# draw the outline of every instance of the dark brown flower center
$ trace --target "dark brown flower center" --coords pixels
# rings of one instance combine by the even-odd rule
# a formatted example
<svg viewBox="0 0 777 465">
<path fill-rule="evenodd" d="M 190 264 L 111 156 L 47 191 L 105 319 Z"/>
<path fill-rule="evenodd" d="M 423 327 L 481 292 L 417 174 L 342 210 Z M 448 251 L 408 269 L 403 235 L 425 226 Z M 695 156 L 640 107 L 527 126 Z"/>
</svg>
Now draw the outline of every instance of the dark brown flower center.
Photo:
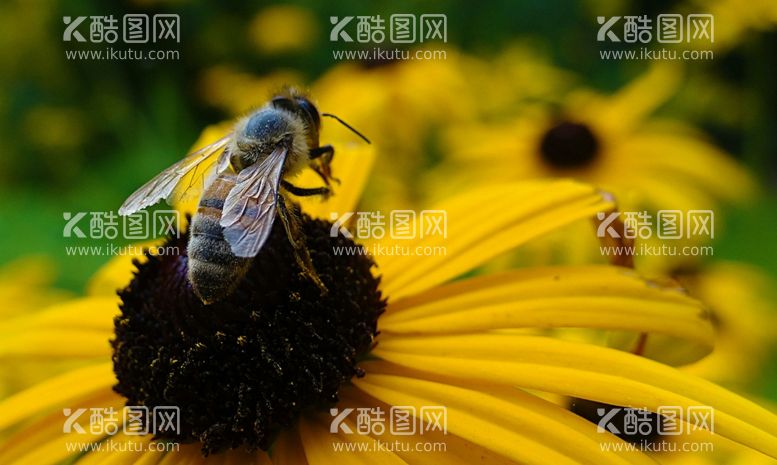
<svg viewBox="0 0 777 465">
<path fill-rule="evenodd" d="M 242 446 L 267 449 L 281 429 L 291 425 L 303 411 L 331 406 L 338 398 L 339 387 L 353 377 L 362 375 L 356 361 L 370 349 L 377 331 L 377 320 L 386 305 L 371 270 L 374 262 L 366 255 L 335 255 L 334 247 L 350 248 L 356 245 L 341 235 L 330 237 L 331 224 L 303 216 L 302 226 L 314 265 L 329 292 L 325 296 L 298 266 L 281 222 L 277 220 L 271 235 L 232 296 L 208 306 L 202 304 L 187 279 L 186 235 L 168 240 L 166 246 L 178 247 L 179 254 L 150 257 L 138 270 L 130 285 L 121 292 L 121 315 L 116 318 L 113 363 L 118 382 L 114 390 L 127 398 L 127 405 L 176 406 L 180 408 L 180 431 L 161 434 L 161 438 L 202 442 L 204 454 Z"/>
<path fill-rule="evenodd" d="M 583 124 L 564 121 L 550 128 L 544 135 L 540 144 L 540 151 L 543 161 L 550 167 L 560 170 L 582 168 L 589 165 L 596 157 L 599 149 L 599 143 L 590 128 Z"/>
</svg>

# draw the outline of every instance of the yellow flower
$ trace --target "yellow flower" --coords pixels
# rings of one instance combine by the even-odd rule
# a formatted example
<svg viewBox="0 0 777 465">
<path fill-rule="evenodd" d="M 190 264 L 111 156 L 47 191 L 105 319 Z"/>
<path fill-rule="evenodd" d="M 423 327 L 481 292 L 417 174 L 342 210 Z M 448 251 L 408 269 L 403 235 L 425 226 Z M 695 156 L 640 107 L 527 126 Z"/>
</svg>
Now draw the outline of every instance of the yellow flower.
<svg viewBox="0 0 777 465">
<path fill-rule="evenodd" d="M 442 145 L 447 162 L 427 180 L 440 191 L 454 190 L 473 183 L 554 177 L 571 177 L 593 183 L 615 194 L 621 208 L 627 211 L 650 209 L 709 209 L 718 200 L 741 201 L 750 197 L 754 189 L 753 181 L 746 172 L 724 153 L 706 141 L 695 130 L 675 121 L 648 119 L 648 115 L 672 94 L 679 78 L 677 69 L 665 63 L 652 67 L 645 75 L 608 97 L 581 90 L 571 95 L 566 106 L 559 114 L 544 106 L 529 107 L 524 114 L 505 124 L 471 124 L 449 129 Z"/>
<path fill-rule="evenodd" d="M 602 346 L 527 333 L 534 328 L 581 328 L 655 334 L 684 340 L 710 350 L 713 340 L 712 324 L 704 307 L 675 288 L 645 281 L 627 269 L 597 265 L 536 267 L 459 279 L 497 256 L 560 227 L 614 207 L 592 187 L 568 180 L 501 184 L 473 190 L 441 203 L 436 209 L 447 211 L 447 237 L 432 236 L 410 241 L 380 237 L 362 245 L 368 250 L 430 250 L 444 246 L 445 254 L 373 254 L 377 265 L 372 273 L 368 256 L 333 253 L 332 245 L 355 244 L 341 235 L 331 238 L 329 223 L 306 218 L 302 223 L 314 261 L 330 292 L 323 296 L 306 277 L 300 277 L 282 229 L 273 234 L 238 291 L 224 301 L 205 308 L 193 295 L 182 273 L 185 255 L 148 256 L 127 286 L 129 265 L 123 257 L 110 266 L 90 288 L 105 293 L 121 287 L 121 311 L 113 298 L 95 294 L 42 312 L 14 327 L 32 334 L 58 329 L 63 338 L 36 347 L 16 346 L 16 357 L 30 351 L 42 357 L 101 361 L 50 379 L 0 402 L 0 429 L 9 431 L 0 448 L 2 464 L 54 464 L 81 455 L 78 463 L 267 463 L 286 464 L 359 463 L 653 463 L 647 455 L 626 451 L 602 453 L 602 443 L 623 444 L 620 440 L 548 399 L 545 393 L 655 410 L 662 405 L 714 407 L 716 434 L 777 458 L 777 418 L 763 408 L 717 386 L 646 358 Z M 63 409 L 121 408 L 127 400 L 118 391 L 147 406 L 174 399 L 180 404 L 186 438 L 197 442 L 166 454 L 150 449 L 151 436 L 105 435 L 91 431 L 63 433 Z M 447 414 L 447 435 L 437 431 L 413 435 L 349 434 L 342 428 L 330 433 L 331 405 L 340 409 L 445 406 Z M 353 151 L 337 137 L 323 136 L 345 148 L 335 159 L 334 172 L 344 180 L 335 196 L 325 202 L 303 200 L 302 211 L 319 218 L 355 209 L 372 163 L 373 152 L 362 145 Z M 234 450 L 202 458 L 200 447 L 212 452 L 244 444 L 269 448 L 269 453 Z M 445 444 L 444 451 L 422 452 L 411 447 L 422 440 Z M 76 447 L 110 442 L 125 448 L 81 451 Z M 338 445 L 377 450 L 356 453 L 336 452 Z M 406 444 L 387 451 L 378 441 Z M 352 431 L 357 427 L 351 417 L 344 422 Z M 180 246 L 186 237 L 168 242 Z"/>
<path fill-rule="evenodd" d="M 249 27 L 249 35 L 252 44 L 260 53 L 275 54 L 303 51 L 314 45 L 318 30 L 318 22 L 311 12 L 306 9 L 291 5 L 275 5 L 261 10 L 252 20 Z"/>
<path fill-rule="evenodd" d="M 380 152 L 377 162 L 381 176 L 371 182 L 365 195 L 367 205 L 383 208 L 405 208 L 409 205 L 417 205 L 426 200 L 426 183 L 415 181 L 423 179 L 423 172 L 436 164 L 436 156 L 428 149 L 440 128 L 467 121 L 477 116 L 500 114 L 526 100 L 551 97 L 569 83 L 570 76 L 546 63 L 542 56 L 527 46 L 519 44 L 508 48 L 496 58 L 484 60 L 449 47 L 444 48 L 445 58 L 434 60 L 402 60 L 368 68 L 357 63 L 345 63 L 335 66 L 318 79 L 311 87 L 322 108 L 335 108 L 356 127 L 372 137 Z"/>
</svg>

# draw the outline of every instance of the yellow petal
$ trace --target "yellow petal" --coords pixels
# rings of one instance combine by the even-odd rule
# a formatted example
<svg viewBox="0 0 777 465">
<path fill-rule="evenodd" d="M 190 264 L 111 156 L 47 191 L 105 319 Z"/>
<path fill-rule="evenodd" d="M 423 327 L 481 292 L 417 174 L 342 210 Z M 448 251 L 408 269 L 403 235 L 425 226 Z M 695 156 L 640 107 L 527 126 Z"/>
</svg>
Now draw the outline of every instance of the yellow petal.
<svg viewBox="0 0 777 465">
<path fill-rule="evenodd" d="M 109 337 L 113 331 L 113 319 L 118 312 L 119 299 L 115 296 L 108 297 L 84 297 L 49 306 L 45 310 L 6 321 L 0 322 L 0 333 L 32 330 L 40 328 L 67 328 L 90 329 L 97 331 L 104 331 Z"/>
<path fill-rule="evenodd" d="M 159 465 L 198 465 L 204 462 L 200 449 L 201 445 L 198 443 L 194 443 L 190 444 L 182 444 L 179 451 L 171 453 L 165 455 L 159 463 Z M 218 458 L 214 461 L 220 460 Z"/>
<path fill-rule="evenodd" d="M 109 342 L 110 336 L 102 331 L 75 329 L 39 329 L 34 331 L 13 334 L 0 339 L 0 359 L 4 358 L 23 357 L 50 359 L 95 358 L 109 358 L 111 354 L 111 348 Z"/>
<path fill-rule="evenodd" d="M 70 408 L 74 412 L 81 408 L 87 409 L 94 408 L 112 408 L 116 411 L 120 411 L 126 400 L 114 393 L 109 389 L 104 389 L 76 399 L 61 402 L 61 407 L 42 418 L 24 426 L 5 439 L 0 449 L 0 463 L 8 465 L 21 465 L 33 463 L 39 465 L 60 463 L 65 458 L 79 455 L 79 448 L 100 440 L 104 434 L 94 434 L 85 424 L 83 434 L 74 431 L 70 433 L 63 433 L 63 426 L 66 418 L 63 414 L 62 408 Z M 89 413 L 84 413 L 85 418 Z M 36 412 L 30 412 L 31 416 Z"/>
<path fill-rule="evenodd" d="M 444 285 L 390 304 L 385 315 L 380 318 L 381 332 L 416 334 L 463 333 L 506 328 L 540 328 L 573 327 L 615 329 L 664 334 L 696 342 L 710 350 L 713 344 L 714 332 L 709 315 L 701 303 L 685 296 L 675 288 L 664 288 L 641 279 L 634 273 L 623 268 L 603 266 L 534 268 L 474 278 Z"/>
<path fill-rule="evenodd" d="M 111 363 L 104 363 L 97 365 L 89 366 L 60 375 L 12 396 L 0 402 L 0 430 L 7 428 L 23 419 L 32 417 L 38 413 L 52 408 L 67 407 L 67 403 L 75 401 L 94 392 L 110 388 L 116 382 Z"/>
<path fill-rule="evenodd" d="M 727 154 L 708 143 L 696 138 L 683 135 L 679 136 L 648 131 L 628 138 L 622 146 L 623 151 L 633 156 L 635 165 L 633 171 L 642 175 L 632 177 L 644 177 L 652 172 L 672 176 L 682 183 L 673 183 L 672 187 L 688 183 L 694 185 L 712 196 L 726 200 L 742 201 L 752 197 L 756 189 L 754 179 Z M 664 179 L 664 183 L 670 183 L 674 178 Z M 694 208 L 702 208 L 706 205 L 695 205 Z"/>
<path fill-rule="evenodd" d="M 674 178 L 665 172 L 651 176 L 640 176 L 632 175 L 623 177 L 621 186 L 613 186 L 607 188 L 618 198 L 629 198 L 628 206 L 623 202 L 624 211 L 640 211 L 646 207 L 658 210 L 667 208 L 677 210 L 708 209 L 716 204 L 711 192 L 705 191 L 690 183 L 683 183 L 679 178 Z"/>
<path fill-rule="evenodd" d="M 622 88 L 614 95 L 586 108 L 572 109 L 590 115 L 601 129 L 611 133 L 620 133 L 629 129 L 636 125 L 673 95 L 680 81 L 681 74 L 679 66 L 666 62 L 657 62 L 650 67 L 648 71 Z"/>
<path fill-rule="evenodd" d="M 78 465 L 133 465 L 137 460 L 141 459 L 151 439 L 150 435 L 141 436 L 135 435 L 128 435 L 121 432 L 106 438 L 102 441 L 102 447 L 96 447 L 78 460 Z M 154 452 L 160 460 L 163 454 L 160 452 Z"/>
<path fill-rule="evenodd" d="M 346 465 L 352 464 L 379 465 L 405 465 L 404 461 L 395 454 L 386 450 L 379 450 L 375 445 L 375 440 L 370 437 L 356 434 L 347 435 L 341 434 L 333 434 L 322 425 L 307 418 L 302 418 L 299 422 L 299 431 L 307 460 L 310 465 L 326 465 L 336 463 Z M 341 446 L 347 450 L 339 451 L 334 448 Z M 348 450 L 349 445 L 354 448 L 359 451 Z M 363 444 L 363 451 L 357 447 Z"/>
<path fill-rule="evenodd" d="M 426 406 L 444 406 L 447 417 L 447 430 L 520 463 L 541 465 L 546 464 L 580 463 L 603 464 L 652 463 L 648 457 L 640 454 L 602 454 L 601 442 L 623 442 L 613 436 L 598 434 L 594 425 L 556 405 L 516 389 L 502 390 L 493 396 L 494 389 L 471 390 L 445 383 L 440 383 L 400 376 L 381 374 L 381 362 L 365 364 L 368 376 L 353 380 L 357 387 L 389 404 L 413 406 L 417 415 Z"/>
<path fill-rule="evenodd" d="M 270 454 L 273 465 L 308 465 L 304 450 L 297 428 L 291 428 L 281 432 L 278 438 L 273 445 Z"/>
<path fill-rule="evenodd" d="M 550 338 L 532 337 L 509 334 L 484 334 L 441 337 L 387 337 L 372 351 L 374 355 L 400 365 L 467 380 L 500 383 L 583 398 L 607 403 L 656 411 L 661 406 L 706 406 L 714 408 L 714 427 L 715 433 L 777 458 L 777 417 L 763 408 L 708 381 L 690 376 L 668 366 L 627 353 L 588 344 L 573 343 Z"/>
<path fill-rule="evenodd" d="M 110 357 L 110 348 L 108 342 L 113 332 L 113 319 L 118 313 L 118 300 L 117 296 L 107 297 L 82 297 L 68 302 L 53 305 L 42 311 L 0 323 L 0 357 L 37 357 L 54 359 Z"/>
<path fill-rule="evenodd" d="M 164 454 L 157 451 L 145 451 L 134 463 L 134 465 L 157 465 L 161 461 L 164 456 Z M 113 465 L 109 460 L 105 465 Z"/>
<path fill-rule="evenodd" d="M 401 444 L 391 449 L 406 462 L 415 465 L 437 465 L 441 463 L 448 465 L 469 465 L 476 463 L 483 465 L 509 465 L 515 462 L 490 450 L 456 435 L 450 431 L 444 432 L 435 429 L 424 431 L 422 435 L 418 430 L 412 435 L 394 434 L 391 427 L 390 418 L 387 418 L 388 427 L 378 435 L 376 431 L 370 433 L 372 437 L 384 443 Z M 337 405 L 341 410 L 345 408 L 380 408 L 389 416 L 393 406 L 369 395 L 364 391 L 350 385 L 345 385 L 339 394 L 340 400 Z M 376 367 L 378 363 L 385 364 L 385 362 L 369 362 L 364 366 L 369 368 L 370 373 L 378 371 Z M 348 421 L 348 425 L 352 431 L 359 431 L 353 421 Z M 426 443 L 419 451 L 418 444 L 422 442 Z"/>
<path fill-rule="evenodd" d="M 412 255 L 377 256 L 385 292 L 393 299 L 419 292 L 456 277 L 529 240 L 547 233 L 576 220 L 592 217 L 598 212 L 611 210 L 614 206 L 599 195 L 593 187 L 567 180 L 518 183 L 470 191 L 433 209 L 447 211 L 447 238 L 436 235 L 413 241 L 384 239 L 375 245 L 388 249 L 396 247 L 425 248 L 444 247 L 444 253 L 421 257 Z"/>
</svg>

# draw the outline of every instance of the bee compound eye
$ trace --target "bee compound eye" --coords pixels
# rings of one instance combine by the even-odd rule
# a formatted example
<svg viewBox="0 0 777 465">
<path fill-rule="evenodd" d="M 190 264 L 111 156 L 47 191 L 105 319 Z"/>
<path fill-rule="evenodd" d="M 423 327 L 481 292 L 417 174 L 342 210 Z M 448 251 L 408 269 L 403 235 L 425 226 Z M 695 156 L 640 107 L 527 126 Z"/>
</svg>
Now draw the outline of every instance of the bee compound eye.
<svg viewBox="0 0 777 465">
<path fill-rule="evenodd" d="M 296 110 L 296 106 L 294 102 L 290 99 L 286 97 L 279 96 L 272 99 L 271 101 L 273 108 L 281 109 L 293 112 Z"/>
</svg>

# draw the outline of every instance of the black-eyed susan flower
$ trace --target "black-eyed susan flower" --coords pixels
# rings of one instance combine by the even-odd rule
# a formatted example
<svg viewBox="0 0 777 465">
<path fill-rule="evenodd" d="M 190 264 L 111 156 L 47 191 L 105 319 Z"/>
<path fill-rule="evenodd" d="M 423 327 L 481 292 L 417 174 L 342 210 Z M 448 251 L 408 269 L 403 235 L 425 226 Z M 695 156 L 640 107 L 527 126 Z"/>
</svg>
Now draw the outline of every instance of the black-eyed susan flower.
<svg viewBox="0 0 777 465">
<path fill-rule="evenodd" d="M 491 259 L 569 223 L 614 207 L 592 187 L 566 180 L 502 184 L 471 190 L 436 206 L 447 215 L 446 234 L 411 240 L 380 238 L 361 244 L 331 230 L 330 212 L 354 211 L 372 159 L 368 150 L 358 159 L 345 150 L 335 159 L 335 170 L 344 181 L 337 195 L 323 203 L 303 202 L 303 227 L 314 264 L 330 292 L 324 296 L 300 273 L 283 232 L 276 230 L 234 295 L 208 308 L 193 295 L 186 279 L 185 237 L 167 239 L 167 246 L 179 246 L 179 253 L 146 255 L 133 266 L 123 256 L 107 267 L 89 286 L 93 295 L 41 312 L 18 327 L 32 334 L 57 327 L 64 338 L 37 347 L 17 346 L 17 356 L 31 351 L 42 357 L 80 359 L 85 366 L 52 378 L 0 402 L 0 428 L 8 433 L 0 447 L 0 463 L 51 464 L 69 460 L 81 463 L 274 463 L 278 464 L 369 463 L 653 463 L 649 456 L 622 448 L 604 454 L 602 445 L 624 442 L 551 400 L 557 395 L 654 410 L 664 405 L 715 408 L 715 433 L 777 458 L 777 418 L 766 410 L 715 385 L 637 355 L 589 343 L 539 335 L 530 330 L 564 327 L 655 334 L 680 339 L 709 350 L 714 338 L 707 309 L 674 287 L 646 281 L 627 269 L 600 265 L 540 267 L 462 278 Z M 87 430 L 62 433 L 66 413 L 93 407 L 119 409 L 125 404 L 180 407 L 180 428 L 152 437 Z M 333 413 L 358 408 L 389 410 L 395 406 L 414 412 L 422 428 L 432 420 L 417 413 L 429 405 L 446 409 L 445 432 L 431 428 L 409 435 L 373 430 L 358 435 L 358 419 L 344 417 L 341 427 L 332 427 Z M 398 249 L 446 251 L 429 255 L 367 253 Z M 166 440 L 186 442 L 177 451 L 159 452 Z M 418 450 L 419 440 L 445 445 L 433 451 Z M 120 304 L 109 295 L 119 287 Z M 694 417 L 682 416 L 689 424 L 700 425 Z"/>
<path fill-rule="evenodd" d="M 445 54 L 442 58 L 426 60 L 398 60 L 374 66 L 351 62 L 336 65 L 319 78 L 312 86 L 322 108 L 336 107 L 358 127 L 375 136 L 380 153 L 376 166 L 384 175 L 369 184 L 365 203 L 383 208 L 403 208 L 426 200 L 427 183 L 413 181 L 423 178 L 423 173 L 436 165 L 442 156 L 429 149 L 441 128 L 468 121 L 483 115 L 502 115 L 510 108 L 524 102 L 560 94 L 573 78 L 567 73 L 550 65 L 535 48 L 516 43 L 494 58 L 485 59 L 464 53 L 452 47 L 436 48 Z M 423 50 L 410 50 L 411 55 Z"/>
<path fill-rule="evenodd" d="M 670 64 L 656 64 L 644 75 L 609 97 L 586 91 L 573 92 L 562 109 L 541 105 L 529 106 L 519 116 L 504 124 L 479 123 L 450 128 L 443 140 L 443 150 L 448 164 L 430 177 L 429 182 L 442 192 L 475 182 L 560 177 L 571 177 L 593 183 L 615 194 L 623 210 L 640 209 L 673 209 L 686 210 L 711 208 L 718 201 L 741 201 L 752 196 L 754 185 L 749 175 L 725 153 L 708 142 L 696 130 L 676 121 L 648 117 L 652 112 L 672 95 L 680 77 L 678 69 Z"/>
</svg>

